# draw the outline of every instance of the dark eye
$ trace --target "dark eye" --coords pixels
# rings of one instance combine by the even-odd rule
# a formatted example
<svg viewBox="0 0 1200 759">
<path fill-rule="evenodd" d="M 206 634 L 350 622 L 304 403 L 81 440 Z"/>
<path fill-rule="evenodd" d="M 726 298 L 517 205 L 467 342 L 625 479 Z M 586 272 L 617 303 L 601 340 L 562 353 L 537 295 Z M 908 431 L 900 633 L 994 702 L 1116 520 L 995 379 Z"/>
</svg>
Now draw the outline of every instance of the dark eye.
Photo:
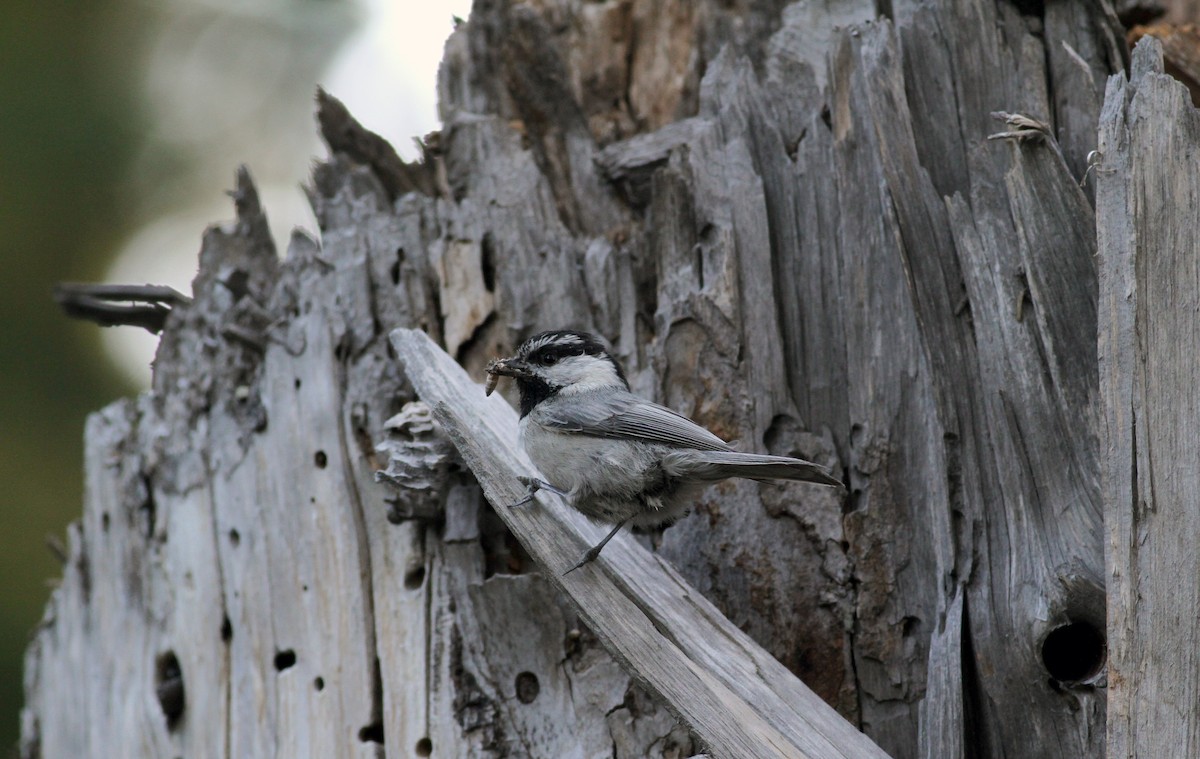
<svg viewBox="0 0 1200 759">
<path fill-rule="evenodd" d="M 556 364 L 560 358 L 556 355 L 552 354 L 548 354 L 543 357 L 542 362 L 544 365 L 549 366 Z"/>
</svg>

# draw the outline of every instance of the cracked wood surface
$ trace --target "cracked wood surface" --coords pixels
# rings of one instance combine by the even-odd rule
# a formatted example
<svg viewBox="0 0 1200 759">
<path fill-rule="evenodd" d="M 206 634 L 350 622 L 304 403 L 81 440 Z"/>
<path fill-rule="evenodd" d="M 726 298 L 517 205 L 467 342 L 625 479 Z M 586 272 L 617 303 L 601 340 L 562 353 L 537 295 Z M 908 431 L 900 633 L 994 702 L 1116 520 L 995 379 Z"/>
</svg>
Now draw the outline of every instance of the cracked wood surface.
<svg viewBox="0 0 1200 759">
<path fill-rule="evenodd" d="M 538 329 L 570 326 L 599 332 L 611 342 L 636 392 L 672 407 L 747 449 L 806 456 L 846 474 L 849 498 L 790 484 L 721 483 L 700 496 L 690 517 L 643 540 L 733 625 L 895 759 L 954 756 L 1102 756 L 1107 692 L 1103 670 L 1058 680 L 1048 673 L 1041 646 L 1063 626 L 1105 627 L 1105 574 L 1100 474 L 1113 424 L 1098 381 L 1096 238 L 1118 217 L 1093 215 L 1089 197 L 1121 164 L 1098 165 L 1081 191 L 1108 76 L 1127 64 L 1121 37 L 1104 0 L 1056 0 L 1041 11 L 994 0 L 891 2 L 885 20 L 872 2 L 762 3 L 549 0 L 541 3 L 481 2 L 447 42 L 438 87 L 443 130 L 426 142 L 422 163 L 405 164 L 328 95 L 319 96 L 319 123 L 332 155 L 315 168 L 310 191 L 321 239 L 295 234 L 279 261 L 248 177 L 239 177 L 238 221 L 207 232 L 192 300 L 167 316 L 151 394 L 101 411 L 88 425 L 88 495 L 63 577 L 28 654 L 25 753 L 87 755 L 89 746 L 128 748 L 128 755 L 281 755 L 293 750 L 357 755 L 682 757 L 708 748 L 620 668 L 516 542 L 477 485 L 451 465 L 414 500 L 374 480 L 383 445 L 407 441 L 386 425 L 414 395 L 386 340 L 394 328 L 422 329 L 473 376 Z M 1022 114 L 1050 127 L 1040 139 L 988 142 L 994 111 Z"/>
</svg>

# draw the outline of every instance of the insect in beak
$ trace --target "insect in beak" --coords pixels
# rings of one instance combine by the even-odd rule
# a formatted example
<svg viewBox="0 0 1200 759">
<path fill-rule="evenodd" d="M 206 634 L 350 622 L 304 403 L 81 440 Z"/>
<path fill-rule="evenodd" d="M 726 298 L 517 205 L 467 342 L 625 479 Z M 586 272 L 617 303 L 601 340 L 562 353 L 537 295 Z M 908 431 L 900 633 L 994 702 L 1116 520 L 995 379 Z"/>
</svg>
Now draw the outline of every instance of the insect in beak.
<svg viewBox="0 0 1200 759">
<path fill-rule="evenodd" d="M 484 387 L 485 391 L 485 396 L 490 396 L 494 391 L 498 383 L 501 373 L 494 371 L 500 360 L 492 359 L 487 366 L 487 374 Z"/>
<path fill-rule="evenodd" d="M 529 377 L 534 375 L 527 365 L 513 357 L 504 359 L 494 359 L 487 365 L 487 377 L 485 383 L 485 394 L 490 395 L 495 389 L 501 376 L 508 376 L 516 378 Z"/>
</svg>

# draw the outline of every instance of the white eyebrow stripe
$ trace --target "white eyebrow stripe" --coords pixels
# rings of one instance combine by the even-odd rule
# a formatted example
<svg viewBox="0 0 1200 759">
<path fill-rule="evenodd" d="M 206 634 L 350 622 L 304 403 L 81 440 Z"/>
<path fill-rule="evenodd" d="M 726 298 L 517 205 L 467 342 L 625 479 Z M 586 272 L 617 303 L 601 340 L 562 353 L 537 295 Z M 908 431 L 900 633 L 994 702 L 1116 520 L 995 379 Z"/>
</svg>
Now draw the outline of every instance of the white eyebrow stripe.
<svg viewBox="0 0 1200 759">
<path fill-rule="evenodd" d="M 578 336 L 571 334 L 563 335 L 551 335 L 537 339 L 526 344 L 521 352 L 524 355 L 528 355 L 539 349 L 552 345 L 563 345 L 572 346 L 583 345 L 585 341 Z"/>
</svg>

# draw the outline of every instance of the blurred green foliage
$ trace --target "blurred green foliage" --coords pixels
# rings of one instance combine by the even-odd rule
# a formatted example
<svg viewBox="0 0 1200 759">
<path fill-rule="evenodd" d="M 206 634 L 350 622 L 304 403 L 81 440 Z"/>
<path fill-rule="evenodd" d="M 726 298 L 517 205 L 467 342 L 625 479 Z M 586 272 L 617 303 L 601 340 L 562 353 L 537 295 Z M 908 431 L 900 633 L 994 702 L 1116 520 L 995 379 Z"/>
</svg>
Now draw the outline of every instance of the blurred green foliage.
<svg viewBox="0 0 1200 759">
<path fill-rule="evenodd" d="M 115 245 L 133 226 L 122 192 L 141 122 L 129 84 L 133 61 L 113 53 L 132 49 L 134 40 L 118 38 L 129 33 L 113 22 L 121 3 L 97 1 L 6 0 L 0 19 L 0 276 L 5 291 L 0 296 L 0 521 L 0 755 L 16 742 L 22 694 L 22 658 L 31 633 L 42 613 L 52 583 L 63 571 L 46 544 L 46 535 L 62 535 L 65 525 L 82 512 L 82 430 L 86 414 L 131 391 L 101 354 L 96 326 L 66 320 L 51 298 L 52 283 L 63 280 L 99 279 Z"/>
</svg>

